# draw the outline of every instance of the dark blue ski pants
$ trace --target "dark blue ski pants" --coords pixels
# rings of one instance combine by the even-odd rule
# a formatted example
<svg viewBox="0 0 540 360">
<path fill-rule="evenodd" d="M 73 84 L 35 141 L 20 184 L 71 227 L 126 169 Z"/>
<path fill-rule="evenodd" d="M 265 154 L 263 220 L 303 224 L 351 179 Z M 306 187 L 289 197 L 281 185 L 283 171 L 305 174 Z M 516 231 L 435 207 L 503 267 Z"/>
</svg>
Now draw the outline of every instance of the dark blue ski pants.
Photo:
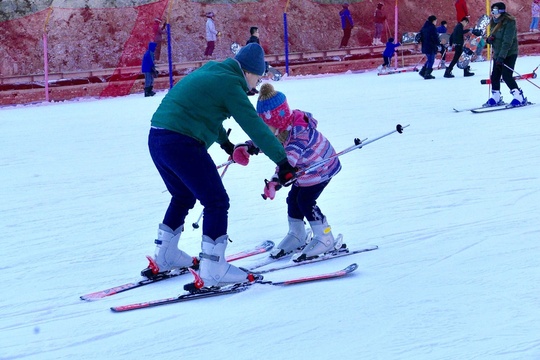
<svg viewBox="0 0 540 360">
<path fill-rule="evenodd" d="M 163 129 L 150 128 L 148 143 L 151 157 L 168 190 L 172 197 L 163 220 L 164 224 L 175 230 L 184 224 L 188 211 L 193 208 L 197 199 L 204 207 L 204 215 L 202 233 L 214 240 L 223 235 L 227 234 L 229 199 L 215 164 L 202 142 L 179 133 Z"/>
</svg>

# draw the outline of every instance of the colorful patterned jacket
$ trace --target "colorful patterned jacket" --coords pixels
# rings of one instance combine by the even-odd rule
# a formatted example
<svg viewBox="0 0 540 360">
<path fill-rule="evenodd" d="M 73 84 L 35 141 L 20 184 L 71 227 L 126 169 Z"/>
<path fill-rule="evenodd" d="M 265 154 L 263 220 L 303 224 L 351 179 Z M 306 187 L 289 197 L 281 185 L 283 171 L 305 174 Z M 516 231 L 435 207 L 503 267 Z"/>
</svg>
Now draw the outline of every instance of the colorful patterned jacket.
<svg viewBox="0 0 540 360">
<path fill-rule="evenodd" d="M 312 114 L 298 110 L 294 110 L 292 114 L 294 119 L 292 128 L 284 144 L 285 151 L 289 162 L 292 166 L 301 170 L 308 167 L 314 163 L 336 154 L 335 150 L 329 141 L 316 129 L 317 125 L 317 120 L 313 118 Z M 341 165 L 337 156 L 319 167 L 299 177 L 293 186 L 305 187 L 312 186 L 329 180 L 341 170 Z"/>
</svg>

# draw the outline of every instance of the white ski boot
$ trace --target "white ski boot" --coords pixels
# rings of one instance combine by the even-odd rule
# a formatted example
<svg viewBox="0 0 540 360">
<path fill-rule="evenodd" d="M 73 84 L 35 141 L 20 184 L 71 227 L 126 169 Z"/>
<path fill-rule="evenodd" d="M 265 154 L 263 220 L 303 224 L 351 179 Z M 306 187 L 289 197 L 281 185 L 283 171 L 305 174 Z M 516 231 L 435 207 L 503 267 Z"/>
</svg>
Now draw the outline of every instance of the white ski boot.
<svg viewBox="0 0 540 360">
<path fill-rule="evenodd" d="M 150 264 L 148 268 L 144 269 L 140 275 L 150 278 L 158 273 L 169 271 L 175 269 L 185 268 L 193 265 L 198 261 L 183 251 L 178 249 L 178 243 L 183 229 L 183 225 L 174 231 L 168 226 L 164 224 L 159 224 L 157 239 L 154 241 L 156 245 L 155 251 L 153 259 L 149 258 Z"/>
<path fill-rule="evenodd" d="M 492 90 L 492 95 L 490 99 L 482 106 L 485 107 L 489 107 L 503 105 L 504 103 L 501 94 L 499 90 Z"/>
<path fill-rule="evenodd" d="M 270 252 L 270 257 L 277 259 L 292 253 L 297 250 L 302 249 L 306 242 L 309 235 L 306 231 L 305 226 L 303 220 L 294 218 L 288 217 L 289 229 L 288 233 L 275 249 Z"/>
<path fill-rule="evenodd" d="M 523 92 L 521 89 L 517 88 L 511 90 L 511 94 L 512 94 L 514 98 L 511 102 L 509 106 L 514 107 L 522 106 L 527 104 L 527 100 L 528 99 L 523 96 Z"/>
<path fill-rule="evenodd" d="M 322 219 L 324 220 L 312 221 L 311 220 L 310 225 L 313 232 L 313 237 L 309 243 L 305 246 L 300 255 L 293 261 L 302 261 L 317 257 L 331 251 L 341 248 L 342 244 L 342 239 L 340 235 L 336 240 L 332 234 L 331 229 L 326 220 L 326 218 Z"/>
<path fill-rule="evenodd" d="M 226 260 L 225 255 L 228 239 L 228 235 L 222 235 L 214 241 L 209 237 L 203 234 L 202 239 L 199 269 L 199 274 L 204 282 L 204 287 L 221 286 L 229 284 L 241 283 L 248 281 L 248 273 L 230 264 Z"/>
</svg>

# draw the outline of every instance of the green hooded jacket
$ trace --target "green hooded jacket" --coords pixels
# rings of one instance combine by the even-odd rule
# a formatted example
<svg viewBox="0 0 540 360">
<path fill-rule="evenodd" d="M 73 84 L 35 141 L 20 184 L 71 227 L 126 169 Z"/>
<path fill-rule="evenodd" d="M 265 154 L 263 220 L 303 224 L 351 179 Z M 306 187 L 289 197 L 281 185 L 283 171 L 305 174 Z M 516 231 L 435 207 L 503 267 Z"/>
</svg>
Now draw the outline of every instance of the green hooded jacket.
<svg viewBox="0 0 540 360">
<path fill-rule="evenodd" d="M 286 154 L 282 145 L 258 115 L 247 95 L 248 85 L 239 63 L 231 58 L 220 62 L 211 61 L 182 79 L 165 96 L 152 118 L 151 125 L 180 133 L 196 139 L 204 143 L 207 149 L 215 142 L 221 145 L 229 140 L 222 123 L 228 118 L 232 117 L 256 145 L 276 164 L 286 159 Z"/>
<path fill-rule="evenodd" d="M 492 59 L 505 58 L 511 55 L 518 55 L 518 49 L 517 30 L 515 18 L 514 18 L 506 14 L 500 17 L 499 23 L 495 23 L 492 18 L 490 25 L 490 36 L 494 37 L 492 45 L 494 54 Z"/>
</svg>

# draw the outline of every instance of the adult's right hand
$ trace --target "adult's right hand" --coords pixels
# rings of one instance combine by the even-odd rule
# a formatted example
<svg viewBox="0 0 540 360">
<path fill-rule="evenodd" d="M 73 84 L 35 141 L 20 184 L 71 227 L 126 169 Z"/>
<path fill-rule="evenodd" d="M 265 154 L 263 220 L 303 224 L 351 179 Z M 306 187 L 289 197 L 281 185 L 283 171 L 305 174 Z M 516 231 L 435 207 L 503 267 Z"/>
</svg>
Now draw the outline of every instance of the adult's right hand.
<svg viewBox="0 0 540 360">
<path fill-rule="evenodd" d="M 287 159 L 286 159 L 281 162 L 277 164 L 279 168 L 278 172 L 278 176 L 280 184 L 284 186 L 288 186 L 292 183 L 286 184 L 289 180 L 293 180 L 296 175 L 296 169 L 292 167 L 289 163 Z"/>
</svg>

